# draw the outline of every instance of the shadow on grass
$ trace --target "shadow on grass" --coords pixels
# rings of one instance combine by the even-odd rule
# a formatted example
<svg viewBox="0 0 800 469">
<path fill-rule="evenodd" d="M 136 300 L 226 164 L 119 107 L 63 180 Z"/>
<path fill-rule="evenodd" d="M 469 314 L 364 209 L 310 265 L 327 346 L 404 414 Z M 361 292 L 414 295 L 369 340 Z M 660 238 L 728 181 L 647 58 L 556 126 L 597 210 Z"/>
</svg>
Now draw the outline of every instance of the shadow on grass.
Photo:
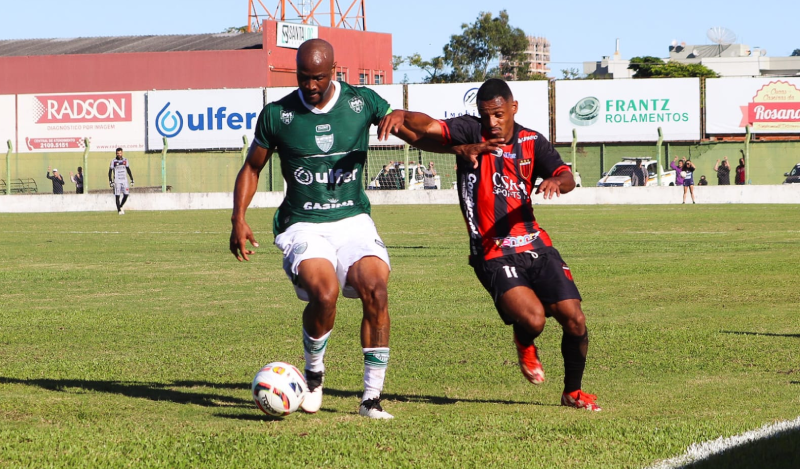
<svg viewBox="0 0 800 469">
<path fill-rule="evenodd" d="M 740 445 L 706 458 L 680 467 L 686 469 L 715 469 L 719 468 L 734 469 L 766 468 L 773 469 L 797 469 L 800 465 L 800 428 L 795 428 L 774 435 L 769 438 L 763 438 Z"/>
<path fill-rule="evenodd" d="M 33 379 L 28 380 L 0 377 L 0 384 L 22 384 L 59 392 L 68 392 L 73 389 L 78 389 L 122 395 L 137 398 L 143 398 L 155 401 L 168 401 L 183 404 L 191 404 L 209 407 L 251 407 L 252 401 L 224 395 L 172 389 L 176 387 L 203 387 L 229 389 L 246 389 L 250 386 L 234 383 L 230 384 L 193 381 L 182 381 L 171 383 L 147 383 L 118 381 Z"/>
<path fill-rule="evenodd" d="M 719 331 L 724 334 L 743 335 L 768 336 L 775 337 L 781 337 L 800 338 L 800 334 L 787 334 L 765 333 L 754 332 L 740 331 Z"/>
</svg>

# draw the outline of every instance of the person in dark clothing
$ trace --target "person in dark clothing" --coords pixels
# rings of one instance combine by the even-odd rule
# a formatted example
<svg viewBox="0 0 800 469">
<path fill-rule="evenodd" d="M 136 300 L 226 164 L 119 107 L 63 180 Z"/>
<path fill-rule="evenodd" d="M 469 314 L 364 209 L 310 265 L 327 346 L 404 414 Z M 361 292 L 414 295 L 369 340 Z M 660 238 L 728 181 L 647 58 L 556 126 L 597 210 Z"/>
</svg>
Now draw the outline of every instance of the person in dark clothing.
<svg viewBox="0 0 800 469">
<path fill-rule="evenodd" d="M 744 158 L 740 158 L 739 164 L 736 168 L 735 183 L 737 185 L 745 185 L 745 162 Z"/>
<path fill-rule="evenodd" d="M 76 194 L 83 194 L 84 191 L 83 186 L 83 177 L 82 167 L 77 167 L 77 174 L 70 173 L 70 178 L 72 182 L 76 185 Z"/>
<path fill-rule="evenodd" d="M 725 156 L 721 163 L 720 160 L 717 160 L 714 169 L 717 174 L 718 181 L 718 185 L 730 185 L 730 165 L 728 161 L 727 156 Z"/>
<path fill-rule="evenodd" d="M 50 175 L 51 167 L 48 166 L 48 169 L 46 177 L 52 181 L 52 188 L 53 194 L 63 194 L 64 179 L 59 173 L 57 169 L 52 169 L 53 175 Z"/>
</svg>

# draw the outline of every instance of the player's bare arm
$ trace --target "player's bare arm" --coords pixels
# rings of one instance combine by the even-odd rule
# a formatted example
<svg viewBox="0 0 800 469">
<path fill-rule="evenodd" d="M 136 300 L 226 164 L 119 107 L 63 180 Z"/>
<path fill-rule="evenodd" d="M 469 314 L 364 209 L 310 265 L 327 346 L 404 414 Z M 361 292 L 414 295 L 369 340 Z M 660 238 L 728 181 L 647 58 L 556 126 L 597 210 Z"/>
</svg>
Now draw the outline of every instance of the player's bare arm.
<svg viewBox="0 0 800 469">
<path fill-rule="evenodd" d="M 542 193 L 544 199 L 551 199 L 554 195 L 558 197 L 571 191 L 575 188 L 575 183 L 573 175 L 570 171 L 564 171 L 557 175 L 543 180 L 534 194 Z"/>
<path fill-rule="evenodd" d="M 236 179 L 234 194 L 234 205 L 231 219 L 232 227 L 230 238 L 230 250 L 238 261 L 249 261 L 248 255 L 252 254 L 256 251 L 247 249 L 248 240 L 254 248 L 259 246 L 250 227 L 245 220 L 246 211 L 256 191 L 260 173 L 271 156 L 274 149 L 267 150 L 254 143 L 252 143 L 246 159 Z"/>
</svg>

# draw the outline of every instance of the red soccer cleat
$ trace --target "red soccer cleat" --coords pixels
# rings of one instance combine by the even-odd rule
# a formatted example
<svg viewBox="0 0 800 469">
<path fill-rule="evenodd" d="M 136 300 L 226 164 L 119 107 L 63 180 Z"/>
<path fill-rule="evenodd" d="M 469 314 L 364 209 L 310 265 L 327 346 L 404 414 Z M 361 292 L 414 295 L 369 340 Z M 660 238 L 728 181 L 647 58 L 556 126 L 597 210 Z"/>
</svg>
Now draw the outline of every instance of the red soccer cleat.
<svg viewBox="0 0 800 469">
<path fill-rule="evenodd" d="M 528 381 L 536 385 L 542 384 L 545 380 L 543 368 L 538 356 L 538 352 L 534 344 L 527 345 L 522 345 L 517 338 L 515 333 L 514 340 L 518 354 L 520 368 L 523 374 Z"/>
<path fill-rule="evenodd" d="M 584 409 L 592 411 L 602 411 L 601 407 L 595 402 L 598 396 L 585 393 L 581 390 L 577 390 L 570 393 L 562 393 L 561 405 L 580 409 Z"/>
</svg>

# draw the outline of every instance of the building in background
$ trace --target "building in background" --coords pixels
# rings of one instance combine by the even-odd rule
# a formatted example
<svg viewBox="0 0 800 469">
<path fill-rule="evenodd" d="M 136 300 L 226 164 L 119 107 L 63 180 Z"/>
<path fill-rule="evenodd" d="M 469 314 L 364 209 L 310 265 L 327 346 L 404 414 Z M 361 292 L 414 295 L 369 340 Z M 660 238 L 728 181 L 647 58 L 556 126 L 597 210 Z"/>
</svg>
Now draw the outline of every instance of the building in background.
<svg viewBox="0 0 800 469">
<path fill-rule="evenodd" d="M 352 84 L 392 84 L 392 34 L 265 20 L 260 33 L 228 33 L 188 35 L 142 36 L 59 39 L 0 40 L 0 94 L 60 93 L 147 90 L 245 88 L 296 86 L 296 50 L 303 37 L 319 37 L 331 43 L 335 49 L 337 66 L 337 79 Z"/>
<path fill-rule="evenodd" d="M 550 71 L 548 66 L 550 61 L 550 43 L 545 37 L 531 36 L 527 36 L 529 46 L 525 52 L 526 56 L 526 60 L 519 63 L 501 58 L 500 63 L 501 68 L 506 67 L 511 67 L 516 69 L 527 64 L 529 70 L 531 74 L 537 74 L 547 75 Z M 512 78 L 517 80 L 516 74 L 512 74 Z"/>
<path fill-rule="evenodd" d="M 766 50 L 741 44 L 688 45 L 682 42 L 673 41 L 669 48 L 669 56 L 662 59 L 666 62 L 671 61 L 687 64 L 701 64 L 714 71 L 721 77 L 759 77 L 782 76 L 800 76 L 800 57 L 768 57 Z M 586 75 L 592 75 L 597 78 L 606 79 L 627 79 L 633 77 L 634 71 L 627 68 L 631 61 L 621 59 L 619 51 L 619 39 L 617 39 L 616 50 L 612 57 L 604 56 L 601 61 L 589 62 L 584 62 L 583 70 Z"/>
</svg>

